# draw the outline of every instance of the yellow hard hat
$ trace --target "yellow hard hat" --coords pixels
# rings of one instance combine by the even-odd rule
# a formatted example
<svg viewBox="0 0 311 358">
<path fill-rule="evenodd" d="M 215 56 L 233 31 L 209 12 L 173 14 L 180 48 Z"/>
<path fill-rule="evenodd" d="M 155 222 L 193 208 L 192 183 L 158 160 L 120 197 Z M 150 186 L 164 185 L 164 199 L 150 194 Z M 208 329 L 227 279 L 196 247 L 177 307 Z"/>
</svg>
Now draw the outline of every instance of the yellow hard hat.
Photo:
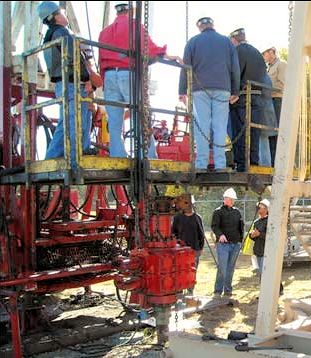
<svg viewBox="0 0 311 358">
<path fill-rule="evenodd" d="M 186 193 L 185 189 L 181 186 L 175 185 L 167 185 L 165 195 L 166 196 L 174 197 L 175 198 L 181 196 L 181 195 Z"/>
</svg>

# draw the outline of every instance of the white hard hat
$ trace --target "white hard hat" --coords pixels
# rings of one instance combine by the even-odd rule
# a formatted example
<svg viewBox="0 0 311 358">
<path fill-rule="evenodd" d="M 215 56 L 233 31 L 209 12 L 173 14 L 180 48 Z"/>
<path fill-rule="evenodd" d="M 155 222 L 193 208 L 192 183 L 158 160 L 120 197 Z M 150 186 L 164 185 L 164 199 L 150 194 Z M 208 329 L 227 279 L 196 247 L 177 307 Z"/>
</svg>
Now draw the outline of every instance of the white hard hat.
<svg viewBox="0 0 311 358">
<path fill-rule="evenodd" d="M 226 190 L 223 195 L 224 199 L 225 197 L 229 198 L 237 200 L 235 199 L 237 199 L 237 195 L 234 189 L 232 188 L 230 188 Z"/>
<path fill-rule="evenodd" d="M 261 54 L 263 54 L 268 51 L 271 50 L 273 50 L 275 52 L 277 51 L 274 45 L 270 44 L 267 46 L 267 45 L 261 48 L 260 50 Z"/>
<path fill-rule="evenodd" d="M 60 7 L 55 2 L 49 1 L 44 1 L 37 7 L 37 11 L 38 15 L 43 22 L 47 17 L 49 21 L 50 20 L 49 17 L 54 13 L 58 11 L 60 11 Z"/>
<path fill-rule="evenodd" d="M 117 12 L 128 10 L 129 10 L 129 2 L 123 1 L 115 1 L 114 4 L 114 6 Z"/>
<path fill-rule="evenodd" d="M 270 201 L 268 199 L 264 199 L 260 201 L 259 204 L 263 204 L 268 210 L 270 206 Z"/>
</svg>

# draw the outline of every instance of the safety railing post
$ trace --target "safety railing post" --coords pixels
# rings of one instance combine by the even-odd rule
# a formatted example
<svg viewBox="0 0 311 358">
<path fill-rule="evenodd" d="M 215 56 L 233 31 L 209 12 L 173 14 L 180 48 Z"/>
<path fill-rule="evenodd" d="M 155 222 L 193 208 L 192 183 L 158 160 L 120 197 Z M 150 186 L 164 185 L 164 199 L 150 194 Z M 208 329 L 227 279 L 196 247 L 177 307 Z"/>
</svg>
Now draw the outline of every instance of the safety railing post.
<svg viewBox="0 0 311 358">
<path fill-rule="evenodd" d="M 246 88 L 246 114 L 245 119 L 246 123 L 245 140 L 245 171 L 249 173 L 250 165 L 250 161 L 251 141 L 251 84 L 248 80 Z"/>
<path fill-rule="evenodd" d="M 25 164 L 26 181 L 29 183 L 28 175 L 27 175 L 29 167 L 29 163 L 31 158 L 30 147 L 30 130 L 29 113 L 27 110 L 28 101 L 29 97 L 29 84 L 28 61 L 28 57 L 23 55 L 23 71 L 22 86 L 23 94 L 22 117 L 23 134 L 22 139 L 22 156 L 24 156 Z"/>
<path fill-rule="evenodd" d="M 187 105 L 187 111 L 189 115 L 189 143 L 191 170 L 193 173 L 195 170 L 195 164 L 194 143 L 194 130 L 193 109 L 193 95 L 192 91 L 193 81 L 193 76 L 192 69 L 188 68 L 186 69 L 187 79 L 187 96 L 188 100 Z"/>
<path fill-rule="evenodd" d="M 73 65 L 74 71 L 74 90 L 75 122 L 76 133 L 75 148 L 75 157 L 77 166 L 81 166 L 82 152 L 82 125 L 81 102 L 81 95 L 80 82 L 81 74 L 80 61 L 81 63 L 80 54 L 80 47 L 81 43 L 79 39 L 74 38 L 74 67 Z M 87 135 L 87 133 L 84 134 Z"/>
<path fill-rule="evenodd" d="M 69 83 L 68 72 L 68 37 L 63 37 L 61 43 L 61 52 L 62 74 L 62 108 L 63 120 L 64 142 L 64 156 L 66 163 L 67 168 L 70 168 L 71 164 L 71 158 L 70 154 L 71 150 L 70 133 L 69 107 L 69 100 L 68 87 Z"/>
</svg>

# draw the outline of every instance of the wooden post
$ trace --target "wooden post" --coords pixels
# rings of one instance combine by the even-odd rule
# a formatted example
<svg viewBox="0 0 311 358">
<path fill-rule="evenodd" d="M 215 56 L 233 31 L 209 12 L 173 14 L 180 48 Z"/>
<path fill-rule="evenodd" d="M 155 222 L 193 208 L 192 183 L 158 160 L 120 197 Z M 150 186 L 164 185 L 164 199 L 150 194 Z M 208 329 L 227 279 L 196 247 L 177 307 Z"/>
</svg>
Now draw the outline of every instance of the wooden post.
<svg viewBox="0 0 311 358">
<path fill-rule="evenodd" d="M 310 33 L 309 23 L 311 19 L 311 3 L 308 1 L 297 1 L 295 5 L 292 39 L 290 43 L 287 70 L 287 75 L 282 107 L 276 157 L 275 174 L 273 179 L 271 203 L 268 224 L 267 236 L 264 259 L 264 265 L 262 277 L 258 310 L 256 325 L 256 336 L 262 338 L 274 334 L 278 302 L 284 250 L 287 234 L 287 222 L 290 198 L 297 195 L 296 184 L 293 184 L 293 172 L 298 130 L 299 118 L 299 112 L 303 79 L 306 34 Z"/>
</svg>

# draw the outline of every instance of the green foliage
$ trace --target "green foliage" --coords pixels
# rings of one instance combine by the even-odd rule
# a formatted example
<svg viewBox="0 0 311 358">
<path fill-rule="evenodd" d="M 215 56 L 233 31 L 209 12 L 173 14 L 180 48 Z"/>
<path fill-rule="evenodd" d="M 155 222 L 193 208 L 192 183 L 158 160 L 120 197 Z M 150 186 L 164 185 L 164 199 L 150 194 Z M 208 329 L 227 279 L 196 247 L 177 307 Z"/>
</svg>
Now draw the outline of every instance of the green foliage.
<svg viewBox="0 0 311 358">
<path fill-rule="evenodd" d="M 287 62 L 288 58 L 288 49 L 286 48 L 282 48 L 278 50 L 280 59 L 286 62 Z"/>
</svg>

